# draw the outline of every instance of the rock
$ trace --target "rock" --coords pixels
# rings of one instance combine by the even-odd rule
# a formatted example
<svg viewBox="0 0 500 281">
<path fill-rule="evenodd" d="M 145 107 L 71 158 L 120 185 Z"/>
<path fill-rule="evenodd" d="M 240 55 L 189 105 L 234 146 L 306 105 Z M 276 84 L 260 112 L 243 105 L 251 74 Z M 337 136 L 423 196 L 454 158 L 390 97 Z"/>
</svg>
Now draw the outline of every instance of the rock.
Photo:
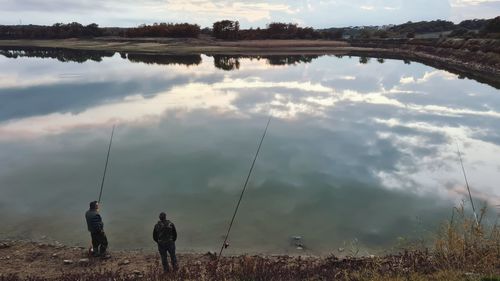
<svg viewBox="0 0 500 281">
<path fill-rule="evenodd" d="M 63 260 L 63 262 L 65 265 L 69 265 L 74 263 L 73 260 Z"/>
<path fill-rule="evenodd" d="M 0 243 L 0 249 L 3 249 L 11 247 L 11 245 L 7 243 Z"/>
<path fill-rule="evenodd" d="M 90 262 L 91 261 L 87 258 L 83 258 L 81 259 L 77 262 L 81 265 L 88 265 Z"/>
<path fill-rule="evenodd" d="M 136 270 L 132 271 L 133 276 L 132 274 L 132 276 L 136 278 L 140 278 L 144 277 L 143 273 L 142 272 L 138 270 Z"/>
<path fill-rule="evenodd" d="M 205 255 L 212 259 L 216 259 L 217 257 L 217 253 L 215 252 L 208 251 Z"/>
<path fill-rule="evenodd" d="M 54 258 L 58 257 L 60 255 L 57 253 L 53 253 L 52 256 Z"/>
<path fill-rule="evenodd" d="M 128 260 L 125 260 L 121 261 L 117 264 L 120 265 L 126 265 L 130 264 L 130 261 Z"/>
<path fill-rule="evenodd" d="M 111 255 L 107 254 L 103 256 L 101 256 L 101 259 L 106 260 L 111 258 Z"/>
</svg>

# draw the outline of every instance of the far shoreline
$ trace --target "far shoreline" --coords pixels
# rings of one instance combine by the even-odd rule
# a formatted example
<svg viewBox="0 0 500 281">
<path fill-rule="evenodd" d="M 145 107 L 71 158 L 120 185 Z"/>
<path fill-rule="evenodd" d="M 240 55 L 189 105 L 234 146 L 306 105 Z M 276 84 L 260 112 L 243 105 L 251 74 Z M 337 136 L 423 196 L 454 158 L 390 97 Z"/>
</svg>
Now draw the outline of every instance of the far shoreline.
<svg viewBox="0 0 500 281">
<path fill-rule="evenodd" d="M 190 55 L 194 54 L 217 55 L 268 55 L 321 55 L 362 56 L 387 59 L 407 60 L 422 63 L 435 68 L 445 70 L 467 78 L 473 79 L 500 89 L 500 54 L 496 52 L 486 52 L 467 48 L 468 41 L 464 40 L 462 48 L 448 47 L 449 43 L 445 40 L 414 40 L 410 39 L 398 40 L 367 40 L 345 41 L 323 40 L 248 40 L 236 41 L 218 40 L 211 38 L 132 38 L 110 37 L 100 37 L 91 39 L 16 40 L 0 40 L 0 48 L 34 48 L 63 49 L 89 51 L 106 51 L 124 53 L 150 55 Z M 492 44 L 487 40 L 476 40 L 475 46 Z M 452 43 L 456 44 L 457 40 Z"/>
</svg>

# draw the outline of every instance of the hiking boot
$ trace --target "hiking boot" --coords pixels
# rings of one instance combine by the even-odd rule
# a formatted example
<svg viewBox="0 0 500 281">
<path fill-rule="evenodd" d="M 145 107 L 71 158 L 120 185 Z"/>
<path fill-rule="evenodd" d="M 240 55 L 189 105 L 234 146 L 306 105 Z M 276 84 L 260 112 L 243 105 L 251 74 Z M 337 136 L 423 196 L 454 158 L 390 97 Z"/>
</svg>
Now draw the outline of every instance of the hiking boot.
<svg viewBox="0 0 500 281">
<path fill-rule="evenodd" d="M 98 257 L 100 256 L 97 250 L 96 252 L 93 248 L 89 248 L 88 252 L 88 256 L 91 257 Z"/>
</svg>

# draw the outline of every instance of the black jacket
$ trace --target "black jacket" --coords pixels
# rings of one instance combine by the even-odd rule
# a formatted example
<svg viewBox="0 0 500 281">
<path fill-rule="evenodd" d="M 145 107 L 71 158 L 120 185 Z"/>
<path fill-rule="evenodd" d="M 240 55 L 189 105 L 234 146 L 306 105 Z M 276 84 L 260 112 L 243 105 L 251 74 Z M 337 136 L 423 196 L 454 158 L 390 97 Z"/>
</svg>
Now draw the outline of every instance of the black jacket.
<svg viewBox="0 0 500 281">
<path fill-rule="evenodd" d="M 103 232 L 103 227 L 104 225 L 101 217 L 97 210 L 91 209 L 89 209 L 86 213 L 85 215 L 88 229 L 89 232 L 94 233 L 98 233 Z"/>
<path fill-rule="evenodd" d="M 158 243 L 173 242 L 175 242 L 177 238 L 177 234 L 175 226 L 172 222 L 168 220 L 162 221 L 160 220 L 155 226 L 153 232 L 153 240 Z"/>
</svg>

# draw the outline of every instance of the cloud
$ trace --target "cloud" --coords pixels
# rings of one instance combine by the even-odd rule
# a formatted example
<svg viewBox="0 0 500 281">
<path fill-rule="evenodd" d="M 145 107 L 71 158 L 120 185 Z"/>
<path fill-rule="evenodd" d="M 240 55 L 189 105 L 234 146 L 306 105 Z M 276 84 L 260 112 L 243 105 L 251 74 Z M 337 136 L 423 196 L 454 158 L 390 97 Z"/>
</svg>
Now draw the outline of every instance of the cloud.
<svg viewBox="0 0 500 281">
<path fill-rule="evenodd" d="M 372 143 L 359 136 L 369 137 L 353 130 L 347 136 L 343 131 L 307 129 L 311 119 L 290 123 L 275 119 L 250 183 L 239 216 L 241 223 L 236 223 L 231 243 L 233 251 L 259 251 L 282 252 L 287 249 L 287 240 L 292 235 L 304 235 L 309 246 L 319 253 L 326 253 L 341 246 L 344 241 L 358 237 L 364 249 L 393 244 L 398 236 L 411 235 L 414 217 L 418 215 L 424 218 L 427 226 L 435 224 L 449 212 L 451 202 L 440 203 L 436 197 L 415 195 L 410 192 L 399 190 L 387 190 L 380 186 L 370 168 L 380 166 L 390 170 L 401 156 L 388 140 Z M 255 136 L 259 134 L 265 118 L 233 118 L 229 115 L 214 115 L 211 111 L 199 110 L 187 115 L 165 115 L 157 126 L 137 127 L 121 126 L 116 130 L 115 139 L 104 196 L 103 216 L 106 223 L 106 230 L 116 248 L 150 247 L 149 232 L 130 231 L 134 228 L 147 229 L 153 225 L 157 213 L 164 207 L 183 235 L 177 246 L 182 249 L 208 249 L 216 246 L 227 223 L 227 207 L 233 204 L 251 160 Z M 86 237 L 82 220 L 75 220 L 95 194 L 100 173 L 102 155 L 105 151 L 108 130 L 100 129 L 93 134 L 85 134 L 83 129 L 62 136 L 46 138 L 43 142 L 43 150 L 22 142 L 10 147 L 12 151 L 22 151 L 34 158 L 28 163 L 21 160 L 27 156 L 2 150 L 2 157 L 9 157 L 16 167 L 0 177 L 2 195 L 0 207 L 10 210 L 4 217 L 2 230 L 15 235 L 36 236 L 41 233 L 68 243 L 81 243 Z M 41 223 L 54 214 L 55 207 L 49 203 L 59 201 L 58 207 L 66 211 L 52 224 Z M 384 158 L 370 153 L 376 145 L 384 149 Z M 297 135 L 297 127 L 305 128 L 306 134 Z M 53 170 L 59 171 L 58 176 L 54 176 Z M 323 138 L 318 141 L 318 132 Z"/>
<path fill-rule="evenodd" d="M 353 1 L 340 0 L 336 1 L 325 1 L 313 2 L 312 7 L 314 8 L 311 13 L 305 9 L 301 10 L 301 14 L 305 19 L 306 24 L 321 27 L 344 26 L 375 25 L 396 24 L 409 21 L 444 19 L 448 19 L 450 12 L 450 3 L 446 0 L 437 0 L 433 1 L 429 0 L 402 1 L 398 0 L 377 0 L 373 1 L 361 0 Z M 396 9 L 399 13 L 393 13 Z M 334 13 L 335 17 L 330 16 Z"/>
<path fill-rule="evenodd" d="M 228 18 L 237 20 L 240 19 L 246 20 L 249 22 L 255 22 L 261 20 L 271 20 L 271 14 L 277 12 L 291 15 L 297 12 L 291 8 L 291 7 L 283 3 L 255 2 L 222 1 L 197 0 L 169 0 L 164 5 L 164 11 L 183 12 L 188 12 L 194 17 L 203 16 L 214 20 L 219 19 L 226 19 Z"/>
<path fill-rule="evenodd" d="M 451 2 L 452 8 L 452 12 L 450 16 L 450 20 L 457 22 L 464 20 L 480 18 L 492 18 L 497 17 L 500 13 L 500 1 L 498 0 L 457 0 Z"/>
<path fill-rule="evenodd" d="M 375 10 L 375 7 L 373 6 L 360 6 L 360 9 L 370 11 Z"/>
<path fill-rule="evenodd" d="M 91 0 L 78 0 L 74 1 L 54 0 L 40 1 L 30 0 L 24 1 L 0 0 L 0 4 L 3 8 L 0 12 L 0 24 L 17 24 L 20 20 L 24 23 L 41 24 L 52 24 L 56 22 L 68 22 L 77 21 L 87 24 L 94 22 L 107 26 L 132 26 L 144 23 L 163 22 L 188 22 L 197 23 L 203 26 L 211 26 L 214 21 L 225 19 L 240 20 L 242 27 L 262 27 L 271 21 L 295 22 L 319 28 L 356 25 L 374 25 L 395 24 L 412 21 L 443 19 L 453 19 L 478 17 L 483 18 L 498 14 L 498 0 L 454 0 L 450 2 L 446 0 L 416 0 L 412 1 L 394 0 L 337 0 L 333 1 L 317 0 L 301 0 L 295 1 L 273 0 L 268 1 L 256 0 L 224 0 L 220 1 L 208 0 L 146 0 L 138 1 L 126 0 L 122 1 L 112 0 L 103 1 Z M 464 9 L 470 7 L 470 12 Z"/>
<path fill-rule="evenodd" d="M 500 0 L 451 0 L 450 3 L 452 7 L 460 7 L 475 6 L 484 4 L 495 3 L 498 5 L 500 5 Z"/>
<path fill-rule="evenodd" d="M 340 247 L 344 241 L 357 237 L 367 248 L 390 244 L 399 236 L 411 235 L 418 215 L 429 229 L 448 216 L 454 200 L 458 200 L 465 194 L 458 187 L 463 182 L 453 139 L 458 136 L 466 145 L 462 155 L 477 199 L 492 198 L 497 202 L 500 195 L 495 184 L 498 180 L 498 128 L 500 98 L 496 89 L 415 63 L 408 66 L 397 60 L 360 65 L 357 58 L 322 56 L 311 63 L 284 67 L 269 66 L 264 60 L 242 59 L 239 71 L 225 72 L 214 69 L 213 58 L 203 56 L 200 65 L 191 67 L 137 64 L 115 57 L 96 63 L 70 64 L 49 60 L 1 58 L 2 71 L 34 82 L 14 89 L 7 84 L 0 91 L 0 104 L 9 103 L 1 110 L 14 115 L 1 121 L 0 161 L 0 209 L 7 210 L 2 230 L 33 237 L 45 234 L 68 243 L 80 243 L 86 239 L 84 221 L 74 219 L 96 195 L 111 123 L 118 122 L 106 186 L 104 216 L 109 236 L 117 247 L 149 247 L 149 234 L 131 230 L 138 228 L 129 221 L 139 222 L 139 229 L 151 228 L 158 212 L 165 206 L 183 234 L 179 249 L 213 250 L 227 224 L 227 207 L 234 203 L 270 109 L 274 116 L 239 215 L 244 223 L 235 225 L 232 247 L 236 251 L 259 251 L 284 252 L 289 235 L 304 235 L 309 246 L 321 253 Z M 67 73 L 80 73 L 76 79 L 39 82 L 36 78 L 43 69 L 45 78 Z M 54 224 L 38 224 L 54 214 L 51 202 L 59 202 L 57 207 L 66 210 Z"/>
<path fill-rule="evenodd" d="M 3 11 L 28 12 L 41 12 L 39 13 L 59 11 L 64 12 L 74 12 L 78 13 L 98 10 L 109 7 L 108 6 L 105 1 L 92 1 L 78 0 L 74 1 L 56 0 L 43 1 L 31 0 L 16 1 L 14 0 L 0 0 L 0 4 Z"/>
</svg>

